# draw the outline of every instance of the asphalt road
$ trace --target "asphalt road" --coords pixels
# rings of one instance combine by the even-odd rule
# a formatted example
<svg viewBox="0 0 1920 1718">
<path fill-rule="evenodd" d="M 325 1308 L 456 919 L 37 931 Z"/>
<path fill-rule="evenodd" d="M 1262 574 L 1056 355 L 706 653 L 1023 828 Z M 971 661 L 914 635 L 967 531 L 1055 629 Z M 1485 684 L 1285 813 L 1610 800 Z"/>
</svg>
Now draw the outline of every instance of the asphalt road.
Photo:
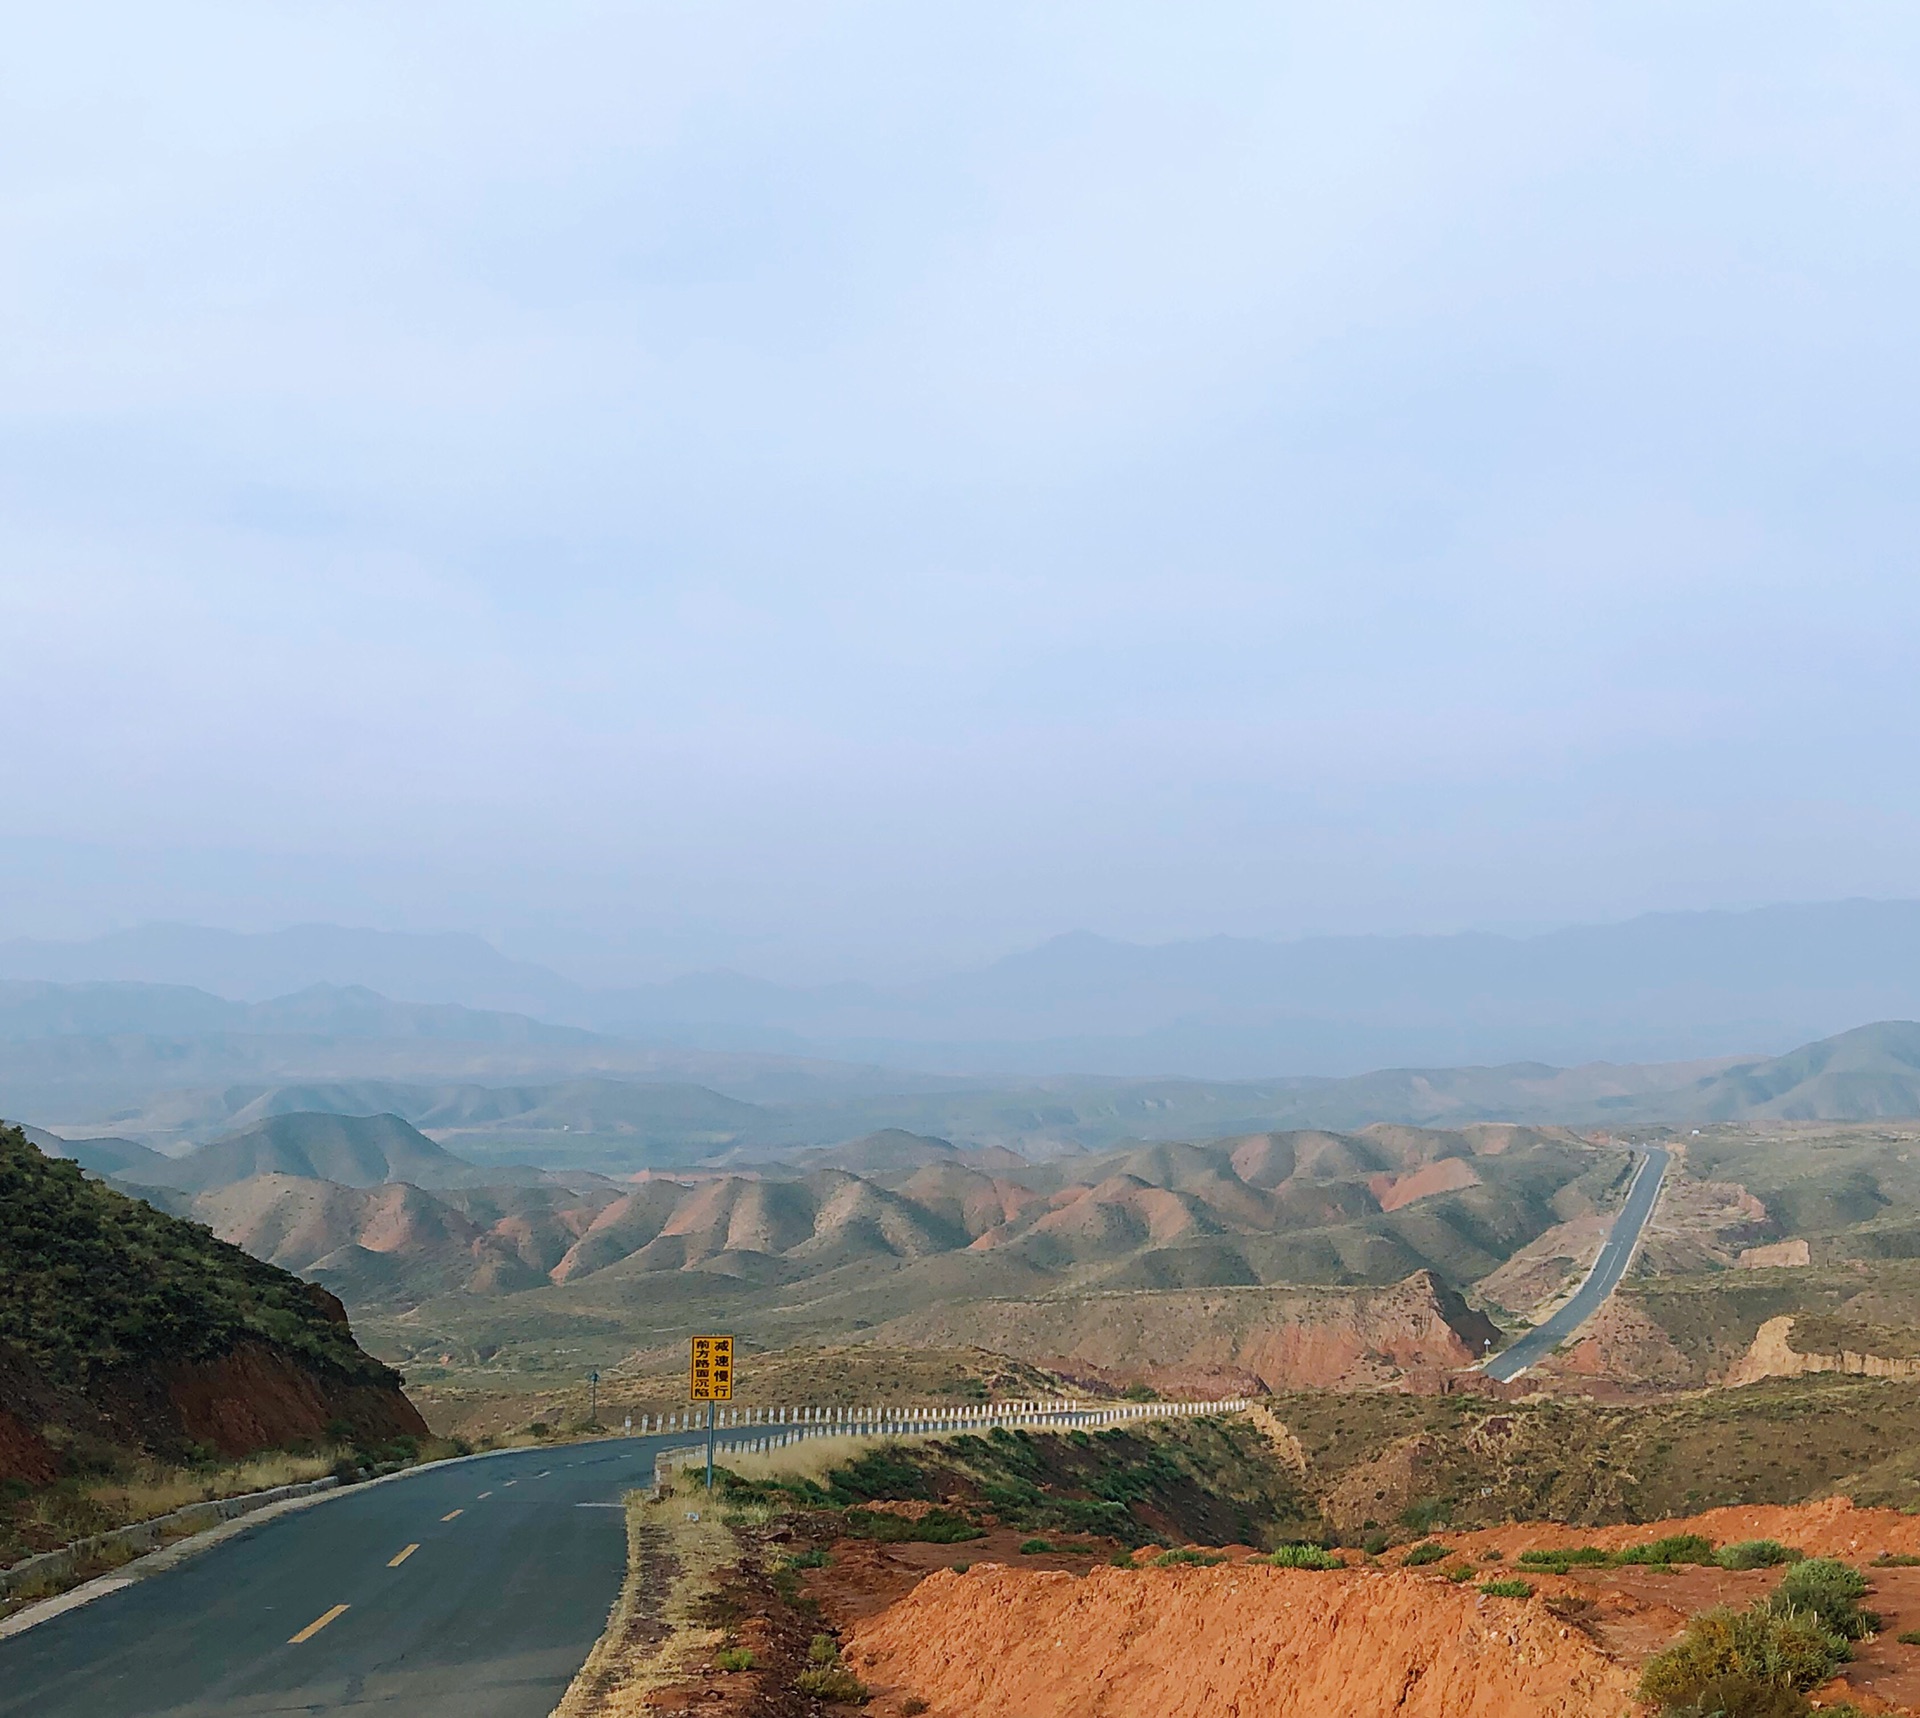
<svg viewBox="0 0 1920 1718">
<path fill-rule="evenodd" d="M 242 1715 L 350 1713 L 370 1718 L 547 1718 L 604 1626 L 626 1565 L 623 1493 L 651 1481 L 654 1453 L 683 1437 L 626 1439 L 511 1453 L 426 1469 L 280 1517 L 181 1564 L 0 1643 L 0 1715 L 9 1718 L 238 1718 Z"/>
<path fill-rule="evenodd" d="M 1653 1211 L 1671 1156 L 1662 1149 L 1647 1146 L 1626 1200 L 1588 1278 L 1574 1296 L 1541 1325 L 1485 1364 L 1483 1370 L 1498 1381 L 1509 1381 L 1541 1361 L 1586 1322 L 1610 1296 L 1627 1268 L 1641 1233 Z"/>
</svg>

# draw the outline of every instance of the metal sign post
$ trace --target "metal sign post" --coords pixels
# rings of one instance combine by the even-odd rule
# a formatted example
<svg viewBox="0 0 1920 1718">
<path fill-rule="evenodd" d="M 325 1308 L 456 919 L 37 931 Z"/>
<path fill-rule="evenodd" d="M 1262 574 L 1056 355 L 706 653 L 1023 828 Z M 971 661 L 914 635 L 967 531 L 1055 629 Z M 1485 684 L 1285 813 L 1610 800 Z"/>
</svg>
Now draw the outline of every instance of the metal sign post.
<svg viewBox="0 0 1920 1718">
<path fill-rule="evenodd" d="M 588 1420 L 589 1426 L 597 1425 L 597 1388 L 599 1380 L 598 1370 L 594 1369 L 589 1371 L 588 1378 L 590 1389 L 590 1398 Z"/>
<path fill-rule="evenodd" d="M 704 1335 L 690 1338 L 689 1375 L 690 1400 L 707 1403 L 706 1485 L 712 1489 L 715 1418 L 715 1403 L 732 1399 L 734 1337 L 730 1335 Z"/>
</svg>

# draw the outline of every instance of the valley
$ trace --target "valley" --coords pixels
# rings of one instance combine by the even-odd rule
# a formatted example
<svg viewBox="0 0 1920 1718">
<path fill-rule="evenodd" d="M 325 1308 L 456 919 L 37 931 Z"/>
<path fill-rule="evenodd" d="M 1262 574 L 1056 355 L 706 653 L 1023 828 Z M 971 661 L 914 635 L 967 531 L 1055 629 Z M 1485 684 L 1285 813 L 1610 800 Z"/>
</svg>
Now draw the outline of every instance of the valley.
<svg viewBox="0 0 1920 1718">
<path fill-rule="evenodd" d="M 1596 1534 L 1727 1510 L 1920 1509 L 1920 1241 L 1920 1124 L 1881 1116 L 1907 1029 L 1869 1029 L 1771 1063 L 1689 1072 L 1695 1108 L 1669 1121 L 1475 1119 L 1275 1125 L 1302 1096 L 1280 1088 L 1063 1088 L 1019 1111 L 1013 1096 L 944 1091 L 795 1100 L 596 1074 L 507 1084 L 321 1078 L 154 1093 L 107 1130 L 27 1128 L 15 1147 L 76 1195 L 299 1283 L 349 1321 L 365 1384 L 326 1386 L 324 1412 L 285 1367 L 285 1335 L 166 1336 L 186 1353 L 165 1367 L 141 1441 L 125 1386 L 49 1387 L 48 1359 L 12 1381 L 20 1546 L 187 1486 L 209 1496 L 224 1483 L 193 1441 L 320 1465 L 338 1435 L 368 1464 L 387 1451 L 541 1448 L 682 1412 L 687 1336 L 726 1329 L 740 1340 L 741 1402 L 757 1410 L 833 1413 L 891 1400 L 946 1406 L 1065 1397 L 1252 1398 L 1244 1414 L 1139 1432 L 1112 1479 L 1095 1477 L 1068 1432 L 863 1446 L 903 1492 L 874 1506 L 959 1508 L 1009 1573 L 990 1601 L 1044 1618 L 1051 1596 L 1026 1580 L 1027 1543 L 1060 1540 L 1049 1568 L 1085 1584 L 1116 1549 L 1205 1573 L 1238 1543 L 1390 1569 L 1424 1543 L 1479 1561 L 1515 1523 Z M 922 1644 L 948 1628 L 984 1640 L 991 1625 L 937 1587 L 938 1561 L 832 1542 L 863 1600 L 819 1595 L 847 1656 L 897 1688 L 946 1686 Z M 1591 1271 L 1654 1144 L 1667 1170 L 1616 1290 L 1513 1382 L 1481 1364 L 1549 1323 Z M 1614 1582 L 1581 1669 L 1596 1700 L 1632 1691 L 1639 1666 L 1686 1617 Z M 1329 1627 L 1373 1629 L 1399 1605 L 1456 1605 L 1452 1584 L 1409 1569 L 1391 1595 L 1328 1574 Z M 897 1125 L 850 1130 L 875 1115 L 970 1119 L 950 1134 Z M 1463 1071 L 1452 1090 L 1517 1091 L 1512 1073 Z M 91 1447 L 122 1476 L 108 1485 L 74 1464 Z M 1861 1116 L 1805 1117 L 1795 1095 Z M 1182 1131 L 1219 1115 L 1266 1125 Z M 1452 1676 L 1436 1644 L 1421 1675 Z"/>
</svg>

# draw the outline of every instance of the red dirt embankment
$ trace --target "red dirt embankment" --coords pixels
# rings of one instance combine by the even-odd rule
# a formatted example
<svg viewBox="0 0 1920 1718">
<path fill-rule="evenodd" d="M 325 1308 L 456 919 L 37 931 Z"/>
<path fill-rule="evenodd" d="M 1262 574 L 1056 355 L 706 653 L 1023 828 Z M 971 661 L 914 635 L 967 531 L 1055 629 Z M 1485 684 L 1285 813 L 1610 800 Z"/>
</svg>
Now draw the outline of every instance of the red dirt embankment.
<svg viewBox="0 0 1920 1718">
<path fill-rule="evenodd" d="M 977 1561 L 965 1574 L 927 1566 L 953 1548 L 842 1541 L 808 1586 L 843 1633 L 849 1663 L 882 1696 L 873 1710 L 890 1715 L 912 1695 L 928 1702 L 929 1718 L 1204 1718 L 1235 1712 L 1278 1718 L 1617 1718 L 1639 1713 L 1634 1697 L 1642 1664 L 1676 1636 L 1690 1613 L 1718 1603 L 1743 1606 L 1765 1597 L 1779 1581 L 1780 1569 L 1577 1567 L 1562 1577 L 1516 1564 L 1520 1551 L 1584 1543 L 1617 1548 L 1693 1531 L 1721 1544 L 1760 1536 L 1864 1568 L 1883 1626 L 1822 1695 L 1873 1712 L 1920 1711 L 1920 1652 L 1898 1638 L 1920 1623 L 1920 1567 L 1875 1566 L 1877 1555 L 1920 1556 L 1920 1519 L 1835 1498 L 1808 1505 L 1726 1508 L 1683 1519 L 1590 1530 L 1535 1523 L 1439 1537 L 1453 1554 L 1429 1568 L 1362 1567 L 1332 1572 L 1292 1571 L 1244 1561 L 1242 1551 L 1209 1568 L 1036 1567 Z M 1529 1600 L 1480 1595 L 1478 1582 L 1519 1575 L 1537 1589 Z M 969 1549 L 1011 1562 L 1013 1534 L 998 1530 Z M 1476 1572 L 1458 1585 L 1446 1576 L 1464 1560 Z"/>
<path fill-rule="evenodd" d="M 1538 1600 L 1501 1600 L 1415 1574 L 1375 1569 L 1329 1575 L 1244 1564 L 1218 1566 L 1130 1571 L 1097 1566 L 1083 1579 L 1052 1571 L 1016 1571 L 993 1565 L 931 1575 L 903 1599 L 852 1632 L 847 1657 L 867 1681 L 907 1688 L 928 1702 L 933 1718 L 1215 1718 L 1221 1713 L 1257 1712 L 1266 1717 L 1396 1714 L 1401 1718 L 1615 1718 L 1632 1711 L 1635 1677 Z"/>
</svg>

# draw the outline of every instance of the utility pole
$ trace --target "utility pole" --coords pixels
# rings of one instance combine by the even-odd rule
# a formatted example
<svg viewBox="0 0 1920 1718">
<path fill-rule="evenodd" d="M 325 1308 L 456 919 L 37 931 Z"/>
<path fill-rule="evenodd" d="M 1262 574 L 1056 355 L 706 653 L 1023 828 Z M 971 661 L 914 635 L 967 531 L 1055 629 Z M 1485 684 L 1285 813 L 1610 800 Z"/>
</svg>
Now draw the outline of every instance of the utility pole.
<svg viewBox="0 0 1920 1718">
<path fill-rule="evenodd" d="M 590 1371 L 588 1375 L 590 1390 L 590 1396 L 588 1422 L 590 1426 L 597 1424 L 597 1387 L 599 1380 L 599 1375 L 596 1369 Z"/>
</svg>

